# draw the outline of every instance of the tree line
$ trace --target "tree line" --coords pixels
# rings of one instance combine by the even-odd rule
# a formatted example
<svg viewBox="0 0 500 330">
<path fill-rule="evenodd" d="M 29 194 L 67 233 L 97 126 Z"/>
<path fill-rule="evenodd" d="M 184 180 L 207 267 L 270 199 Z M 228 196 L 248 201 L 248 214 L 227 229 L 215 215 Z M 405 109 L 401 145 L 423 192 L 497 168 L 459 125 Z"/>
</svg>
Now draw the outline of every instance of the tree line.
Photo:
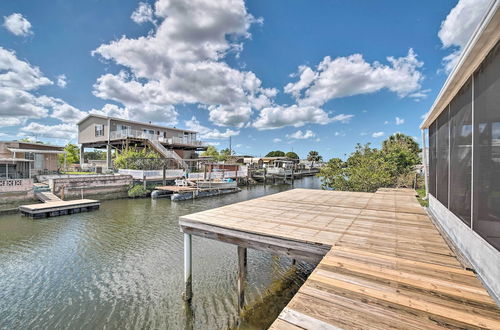
<svg viewBox="0 0 500 330">
<path fill-rule="evenodd" d="M 418 144 L 412 137 L 399 133 L 390 137 L 384 141 L 380 149 L 372 148 L 369 143 L 364 145 L 357 144 L 354 150 L 345 161 L 338 158 L 331 158 L 321 169 L 319 175 L 322 179 L 322 183 L 323 187 L 337 190 L 350 191 L 373 192 L 382 187 L 388 187 L 411 186 L 415 177 L 414 166 L 421 163 L 419 154 L 421 150 Z"/>
</svg>

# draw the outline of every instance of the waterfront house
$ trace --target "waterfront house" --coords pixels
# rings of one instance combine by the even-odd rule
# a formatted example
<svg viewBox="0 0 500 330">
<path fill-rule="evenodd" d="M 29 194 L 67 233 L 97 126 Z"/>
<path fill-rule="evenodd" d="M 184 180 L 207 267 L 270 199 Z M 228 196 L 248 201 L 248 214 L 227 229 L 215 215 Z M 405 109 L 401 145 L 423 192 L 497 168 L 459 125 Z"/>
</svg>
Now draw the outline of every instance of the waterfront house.
<svg viewBox="0 0 500 330">
<path fill-rule="evenodd" d="M 106 168 L 112 169 L 111 151 L 114 149 L 120 151 L 129 146 L 145 147 L 148 146 L 160 154 L 164 159 L 171 159 L 176 163 L 178 167 L 186 169 L 197 165 L 192 160 L 197 159 L 197 152 L 206 150 L 206 146 L 198 139 L 196 131 L 186 130 L 112 117 L 91 114 L 78 122 L 78 143 L 81 144 L 81 165 L 83 166 L 83 156 L 85 148 L 102 148 L 106 149 Z"/>
<path fill-rule="evenodd" d="M 425 148 L 425 129 L 428 129 L 429 147 L 429 166 L 426 171 L 430 212 L 443 231 L 465 257 L 495 297 L 500 301 L 500 109 L 500 20 L 499 1 L 493 1 L 486 15 L 464 49 L 458 63 L 448 78 L 421 126 Z"/>
<path fill-rule="evenodd" d="M 41 174 L 48 174 L 57 172 L 59 167 L 58 160 L 58 154 L 65 154 L 64 147 L 38 143 L 15 141 L 0 141 L 0 179 L 23 179 L 30 178 L 34 175 Z"/>
</svg>

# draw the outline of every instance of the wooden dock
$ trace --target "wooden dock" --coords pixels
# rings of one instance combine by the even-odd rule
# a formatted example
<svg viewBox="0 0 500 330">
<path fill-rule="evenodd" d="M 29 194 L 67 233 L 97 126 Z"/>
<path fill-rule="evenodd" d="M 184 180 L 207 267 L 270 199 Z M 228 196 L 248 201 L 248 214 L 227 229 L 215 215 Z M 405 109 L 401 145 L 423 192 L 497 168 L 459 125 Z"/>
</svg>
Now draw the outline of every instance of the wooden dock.
<svg viewBox="0 0 500 330">
<path fill-rule="evenodd" d="M 239 265 L 239 307 L 244 305 L 244 282 L 246 267 L 246 247 L 254 248 L 299 259 L 319 262 L 318 266 L 272 325 L 270 329 L 329 329 L 448 328 L 481 328 L 500 329 L 500 310 L 472 271 L 465 269 L 460 263 L 422 207 L 418 204 L 413 189 L 382 189 L 375 193 L 365 193 L 299 189 L 284 192 L 181 217 L 179 221 L 185 237 L 185 263 L 186 299 L 191 298 L 191 235 L 198 235 L 238 245 Z"/>
<path fill-rule="evenodd" d="M 20 212 L 25 215 L 30 217 L 37 218 L 51 217 L 64 215 L 85 212 L 94 210 L 99 209 L 101 203 L 97 200 L 85 199 L 77 199 L 79 200 L 61 201 L 52 201 L 41 203 L 26 205 L 19 206 Z"/>
</svg>

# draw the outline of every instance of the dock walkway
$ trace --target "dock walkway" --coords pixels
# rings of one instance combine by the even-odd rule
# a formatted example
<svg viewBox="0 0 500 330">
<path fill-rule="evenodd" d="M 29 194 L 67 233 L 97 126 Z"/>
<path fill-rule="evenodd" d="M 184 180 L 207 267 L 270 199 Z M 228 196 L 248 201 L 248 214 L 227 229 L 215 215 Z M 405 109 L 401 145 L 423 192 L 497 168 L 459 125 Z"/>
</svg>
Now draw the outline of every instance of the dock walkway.
<svg viewBox="0 0 500 330">
<path fill-rule="evenodd" d="M 365 193 L 299 189 L 292 190 L 181 217 L 179 222 L 185 235 L 185 247 L 189 260 L 185 258 L 185 276 L 187 292 L 191 284 L 191 235 L 198 235 L 238 245 L 238 256 L 247 258 L 245 248 L 249 247 L 304 260 L 319 261 L 318 266 L 272 325 L 270 329 L 306 329 L 373 328 L 378 329 L 401 328 L 481 328 L 500 329 L 500 310 L 471 270 L 465 270 L 415 197 L 415 191 L 407 189 L 381 189 L 376 193 Z M 240 271 L 245 270 L 246 262 L 239 261 Z"/>
<path fill-rule="evenodd" d="M 19 206 L 19 211 L 24 215 L 35 218 L 41 218 L 58 216 L 77 213 L 85 212 L 99 209 L 101 203 L 97 200 L 85 199 L 77 199 L 79 200 L 61 201 L 63 200 L 55 201 L 50 201 L 43 203 L 32 204 Z"/>
</svg>

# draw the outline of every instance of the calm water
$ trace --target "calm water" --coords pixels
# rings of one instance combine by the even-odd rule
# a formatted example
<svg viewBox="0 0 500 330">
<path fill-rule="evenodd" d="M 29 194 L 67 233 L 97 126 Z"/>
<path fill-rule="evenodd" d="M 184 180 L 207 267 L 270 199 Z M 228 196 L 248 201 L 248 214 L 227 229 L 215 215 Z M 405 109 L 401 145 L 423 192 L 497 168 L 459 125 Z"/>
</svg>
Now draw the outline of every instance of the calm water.
<svg viewBox="0 0 500 330">
<path fill-rule="evenodd" d="M 186 308 L 181 297 L 183 289 L 183 244 L 178 222 L 179 216 L 290 189 L 288 185 L 259 185 L 243 189 L 240 193 L 191 201 L 172 203 L 168 200 L 128 199 L 103 202 L 99 211 L 40 220 L 34 220 L 16 215 L 0 217 L 0 328 L 11 329 L 43 328 L 100 329 L 135 329 L 139 328 L 180 329 L 220 329 L 236 327 L 238 319 L 236 285 L 237 258 L 235 246 L 193 236 L 193 296 L 192 308 Z M 280 290 L 280 285 L 297 289 L 314 266 L 300 262 L 294 272 L 289 259 L 249 249 L 247 298 L 251 305 L 263 300 L 266 306 L 254 310 L 240 328 L 262 328 L 280 312 L 293 292 Z M 320 188 L 318 178 L 305 178 L 295 182 L 295 187 Z"/>
</svg>

